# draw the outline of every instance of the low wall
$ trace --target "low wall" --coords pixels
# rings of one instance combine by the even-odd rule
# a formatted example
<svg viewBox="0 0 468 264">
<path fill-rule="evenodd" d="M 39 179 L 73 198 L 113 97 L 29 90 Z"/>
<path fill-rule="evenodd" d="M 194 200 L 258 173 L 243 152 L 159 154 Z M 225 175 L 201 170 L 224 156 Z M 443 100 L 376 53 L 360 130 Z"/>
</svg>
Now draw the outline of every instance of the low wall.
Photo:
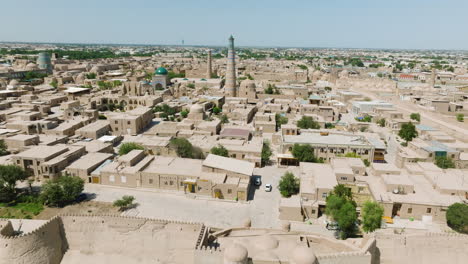
<svg viewBox="0 0 468 264">
<path fill-rule="evenodd" d="M 60 218 L 54 217 L 39 228 L 29 233 L 19 235 L 15 235 L 10 221 L 0 230 L 0 264 L 25 264 L 38 263 L 59 264 L 63 257 L 64 251 Z"/>
</svg>

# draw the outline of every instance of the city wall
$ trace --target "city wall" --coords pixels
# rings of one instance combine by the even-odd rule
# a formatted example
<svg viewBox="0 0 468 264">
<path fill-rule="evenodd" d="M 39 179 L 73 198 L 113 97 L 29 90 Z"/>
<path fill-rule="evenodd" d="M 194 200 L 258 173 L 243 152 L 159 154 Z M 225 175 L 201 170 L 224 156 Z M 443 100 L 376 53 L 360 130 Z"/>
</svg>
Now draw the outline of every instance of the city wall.
<svg viewBox="0 0 468 264">
<path fill-rule="evenodd" d="M 468 236 L 455 233 L 437 233 L 409 234 L 386 234 L 378 232 L 376 235 L 377 246 L 380 256 L 380 264 L 387 264 L 408 263 L 417 264 L 436 264 L 443 263 L 460 264 L 465 263 L 468 259 Z"/>
<path fill-rule="evenodd" d="M 54 217 L 37 229 L 27 233 L 17 235 L 14 232 L 11 222 L 7 221 L 0 221 L 0 264 L 23 264 L 40 263 L 59 264 L 63 256 L 65 250 L 63 240 L 63 232 L 60 227 L 61 226 L 59 217 Z"/>
</svg>

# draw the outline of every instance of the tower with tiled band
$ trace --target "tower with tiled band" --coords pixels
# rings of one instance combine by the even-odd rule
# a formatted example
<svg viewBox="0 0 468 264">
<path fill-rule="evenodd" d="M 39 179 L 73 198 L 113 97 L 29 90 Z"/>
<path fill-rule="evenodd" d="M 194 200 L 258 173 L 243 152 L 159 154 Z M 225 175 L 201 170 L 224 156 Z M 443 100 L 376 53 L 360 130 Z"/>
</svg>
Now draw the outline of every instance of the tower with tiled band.
<svg viewBox="0 0 468 264">
<path fill-rule="evenodd" d="M 237 95 L 237 88 L 236 75 L 235 56 L 234 43 L 234 39 L 232 35 L 231 35 L 229 39 L 228 55 L 227 68 L 226 75 L 225 90 L 226 96 L 231 97 L 236 97 Z"/>
</svg>

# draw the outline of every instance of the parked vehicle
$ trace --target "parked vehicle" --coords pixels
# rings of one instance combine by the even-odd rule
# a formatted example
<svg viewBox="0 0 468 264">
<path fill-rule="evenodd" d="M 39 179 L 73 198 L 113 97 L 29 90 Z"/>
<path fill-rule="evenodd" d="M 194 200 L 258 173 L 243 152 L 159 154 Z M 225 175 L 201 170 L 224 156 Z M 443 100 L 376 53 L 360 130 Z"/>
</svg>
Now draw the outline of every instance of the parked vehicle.
<svg viewBox="0 0 468 264">
<path fill-rule="evenodd" d="M 272 185 L 270 184 L 266 184 L 265 187 L 265 191 L 267 192 L 271 192 L 272 190 Z"/>
<path fill-rule="evenodd" d="M 254 180 L 254 185 L 257 186 L 261 186 L 262 182 L 261 183 L 261 178 L 260 177 L 256 177 Z"/>
</svg>

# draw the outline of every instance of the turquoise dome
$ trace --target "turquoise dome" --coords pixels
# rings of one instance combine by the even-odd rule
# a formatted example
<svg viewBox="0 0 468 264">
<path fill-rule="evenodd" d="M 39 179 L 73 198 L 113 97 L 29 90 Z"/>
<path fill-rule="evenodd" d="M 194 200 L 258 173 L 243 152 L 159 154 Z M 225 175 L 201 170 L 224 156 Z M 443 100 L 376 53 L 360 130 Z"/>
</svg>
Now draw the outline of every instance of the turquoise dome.
<svg viewBox="0 0 468 264">
<path fill-rule="evenodd" d="M 158 67 L 154 73 L 156 75 L 167 75 L 168 73 L 168 71 L 163 67 L 159 67 L 159 69 Z"/>
</svg>

